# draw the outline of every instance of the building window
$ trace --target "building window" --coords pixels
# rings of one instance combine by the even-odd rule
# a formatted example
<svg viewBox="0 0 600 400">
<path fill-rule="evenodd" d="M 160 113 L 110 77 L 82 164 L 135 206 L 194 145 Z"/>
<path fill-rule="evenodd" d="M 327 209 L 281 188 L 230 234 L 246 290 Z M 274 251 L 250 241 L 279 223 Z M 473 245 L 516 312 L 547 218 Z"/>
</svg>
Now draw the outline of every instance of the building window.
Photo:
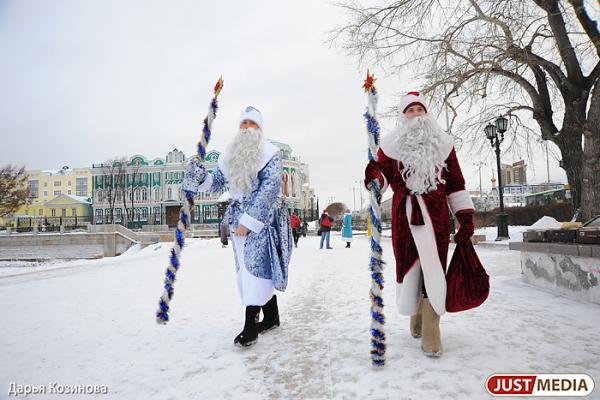
<svg viewBox="0 0 600 400">
<path fill-rule="evenodd" d="M 71 195 L 72 194 L 71 190 L 68 190 L 68 195 Z"/>
<path fill-rule="evenodd" d="M 37 198 L 39 195 L 39 181 L 37 180 L 31 180 L 28 182 L 29 192 L 29 197 L 32 198 Z"/>
<path fill-rule="evenodd" d="M 97 209 L 96 212 L 96 222 L 98 223 L 102 223 L 102 209 Z"/>
<path fill-rule="evenodd" d="M 38 212 L 38 216 L 41 216 L 39 217 L 43 216 L 43 209 L 39 209 Z"/>
<path fill-rule="evenodd" d="M 51 215 L 52 217 L 56 217 L 56 209 L 52 208 L 54 209 L 51 209 Z"/>
<path fill-rule="evenodd" d="M 154 193 L 154 199 L 157 203 L 160 199 L 160 195 L 159 188 L 155 188 Z"/>
<path fill-rule="evenodd" d="M 147 220 L 148 214 L 147 210 L 146 208 L 142 208 L 141 211 L 141 219 L 143 220 Z"/>
<path fill-rule="evenodd" d="M 134 197 L 135 201 L 139 201 L 140 199 L 140 190 L 135 190 L 134 195 Z"/>
<path fill-rule="evenodd" d="M 54 187 L 60 187 L 61 185 L 61 181 L 54 181 Z"/>
<path fill-rule="evenodd" d="M 48 181 L 44 182 L 44 187 L 48 187 L 48 182 L 46 182 Z"/>
<path fill-rule="evenodd" d="M 62 217 L 66 217 L 66 210 L 67 212 L 66 208 L 62 208 L 64 209 L 61 209 L 61 215 Z"/>
<path fill-rule="evenodd" d="M 122 192 L 119 190 L 117 190 L 116 195 L 116 202 L 121 202 L 122 200 Z"/>
<path fill-rule="evenodd" d="M 209 205 L 211 206 L 206 206 L 204 209 L 204 220 L 213 220 L 218 219 L 218 207 L 215 205 Z"/>
<path fill-rule="evenodd" d="M 97 199 L 98 203 L 102 203 L 103 201 L 103 192 L 102 190 L 98 190 L 97 193 Z"/>
<path fill-rule="evenodd" d="M 68 186 L 71 186 L 71 182 L 70 179 L 68 182 Z"/>
<path fill-rule="evenodd" d="M 143 187 L 141 194 L 142 201 L 147 201 L 148 199 L 147 190 L 144 188 Z"/>
<path fill-rule="evenodd" d="M 76 195 L 78 196 L 87 197 L 88 195 L 88 188 L 87 190 L 88 184 L 88 178 L 86 177 L 77 177 L 76 180 Z"/>
<path fill-rule="evenodd" d="M 48 192 L 46 189 L 44 192 L 44 197 L 48 197 Z"/>
<path fill-rule="evenodd" d="M 172 189 L 170 188 L 168 188 L 167 197 L 168 200 L 171 200 L 172 198 Z"/>
<path fill-rule="evenodd" d="M 61 195 L 61 191 L 59 190 L 55 190 L 54 192 L 54 196 L 58 196 Z"/>
<path fill-rule="evenodd" d="M 77 210 L 76 208 L 72 208 L 72 215 L 73 217 L 77 216 Z"/>
</svg>

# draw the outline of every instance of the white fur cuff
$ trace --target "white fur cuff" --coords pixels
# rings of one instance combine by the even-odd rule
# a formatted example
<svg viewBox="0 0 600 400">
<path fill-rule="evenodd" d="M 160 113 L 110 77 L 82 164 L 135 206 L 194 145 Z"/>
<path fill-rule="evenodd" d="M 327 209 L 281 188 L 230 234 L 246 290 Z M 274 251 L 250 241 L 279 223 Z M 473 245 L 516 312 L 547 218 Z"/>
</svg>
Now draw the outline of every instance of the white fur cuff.
<svg viewBox="0 0 600 400">
<path fill-rule="evenodd" d="M 455 214 L 460 211 L 465 210 L 474 210 L 474 205 L 470 196 L 467 190 L 462 190 L 450 194 L 448 197 L 448 202 L 450 206 L 452 212 Z"/>
<path fill-rule="evenodd" d="M 264 223 L 263 223 L 247 214 L 248 213 L 244 213 L 240 218 L 239 220 L 239 224 L 243 225 L 252 231 L 256 233 L 260 233 L 264 226 Z"/>
<path fill-rule="evenodd" d="M 198 193 L 207 191 L 211 188 L 213 181 L 213 175 L 210 173 L 209 172 L 206 176 L 205 180 L 198 186 Z"/>
<path fill-rule="evenodd" d="M 384 183 L 380 191 L 381 194 L 383 194 L 387 189 L 389 185 L 388 181 L 385 176 L 386 175 L 381 174 L 383 178 L 384 182 Z"/>
</svg>

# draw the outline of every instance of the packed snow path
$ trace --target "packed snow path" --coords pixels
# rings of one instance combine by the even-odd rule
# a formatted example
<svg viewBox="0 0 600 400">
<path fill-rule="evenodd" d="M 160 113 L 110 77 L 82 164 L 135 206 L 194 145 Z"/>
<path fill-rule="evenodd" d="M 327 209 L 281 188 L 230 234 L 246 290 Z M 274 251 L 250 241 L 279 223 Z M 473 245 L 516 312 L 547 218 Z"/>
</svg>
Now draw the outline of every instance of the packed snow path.
<svg viewBox="0 0 600 400">
<path fill-rule="evenodd" d="M 172 319 L 167 326 L 156 325 L 154 316 L 171 245 L 160 244 L 114 258 L 53 264 L 52 269 L 12 276 L 18 269 L 0 268 L 0 293 L 3 303 L 3 321 L 0 325 L 0 398 L 8 398 L 9 383 L 36 385 L 60 384 L 107 385 L 109 396 L 77 395 L 65 398 L 162 399 L 387 399 L 489 398 L 483 386 L 489 374 L 502 372 L 587 373 L 600 383 L 600 306 L 576 302 L 521 283 L 519 253 L 507 250 L 506 246 L 477 248 L 491 278 L 491 297 L 477 310 L 443 316 L 441 328 L 445 354 L 439 359 L 430 359 L 421 354 L 420 341 L 410 336 L 407 317 L 400 316 L 395 309 L 394 267 L 389 238 L 384 240 L 384 257 L 386 261 L 387 366 L 378 370 L 370 366 L 368 241 L 365 236 L 357 236 L 351 249 L 344 249 L 339 236 L 332 236 L 333 250 L 318 250 L 318 238 L 302 238 L 292 258 L 288 291 L 278 296 L 282 326 L 260 337 L 257 344 L 247 349 L 234 348 L 232 341 L 243 325 L 243 309 L 238 300 L 231 248 L 222 249 L 218 240 L 188 240 L 172 303 Z M 56 398 L 56 394 L 29 398 Z M 591 398 L 600 398 L 598 387 Z"/>
</svg>

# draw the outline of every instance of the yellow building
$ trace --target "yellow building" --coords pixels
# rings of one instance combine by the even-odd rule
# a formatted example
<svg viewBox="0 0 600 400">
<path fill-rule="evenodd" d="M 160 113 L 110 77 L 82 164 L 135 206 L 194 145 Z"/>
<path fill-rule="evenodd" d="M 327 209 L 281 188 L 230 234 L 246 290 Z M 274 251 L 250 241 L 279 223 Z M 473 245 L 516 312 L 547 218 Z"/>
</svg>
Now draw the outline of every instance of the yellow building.
<svg viewBox="0 0 600 400">
<path fill-rule="evenodd" d="M 87 217 L 91 215 L 92 182 L 90 168 L 70 168 L 66 166 L 57 171 L 27 170 L 28 177 L 29 199 L 28 204 L 18 209 L 14 216 L 13 220 L 37 217 L 51 218 L 70 217 Z"/>
</svg>

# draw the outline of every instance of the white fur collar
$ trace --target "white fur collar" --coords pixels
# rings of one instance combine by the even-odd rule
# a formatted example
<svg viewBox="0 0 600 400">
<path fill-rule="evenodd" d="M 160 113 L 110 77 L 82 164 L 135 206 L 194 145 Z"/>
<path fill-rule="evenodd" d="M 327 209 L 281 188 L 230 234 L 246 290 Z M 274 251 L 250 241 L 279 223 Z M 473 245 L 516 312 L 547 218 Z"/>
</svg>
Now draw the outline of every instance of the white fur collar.
<svg viewBox="0 0 600 400">
<path fill-rule="evenodd" d="M 385 154 L 390 158 L 397 160 L 400 160 L 400 155 L 395 145 L 394 144 L 397 133 L 396 131 L 392 131 L 383 136 L 380 142 L 380 147 Z M 448 140 L 445 147 L 444 152 L 446 155 L 446 159 L 450 154 L 454 146 L 454 140 Z"/>
<path fill-rule="evenodd" d="M 258 171 L 262 170 L 266 166 L 273 156 L 279 152 L 279 148 L 271 143 L 268 139 L 264 138 L 262 146 L 262 157 L 258 169 Z M 224 152 L 218 157 L 218 166 L 226 178 L 229 176 L 227 168 L 227 164 L 225 161 L 228 155 Z"/>
</svg>

